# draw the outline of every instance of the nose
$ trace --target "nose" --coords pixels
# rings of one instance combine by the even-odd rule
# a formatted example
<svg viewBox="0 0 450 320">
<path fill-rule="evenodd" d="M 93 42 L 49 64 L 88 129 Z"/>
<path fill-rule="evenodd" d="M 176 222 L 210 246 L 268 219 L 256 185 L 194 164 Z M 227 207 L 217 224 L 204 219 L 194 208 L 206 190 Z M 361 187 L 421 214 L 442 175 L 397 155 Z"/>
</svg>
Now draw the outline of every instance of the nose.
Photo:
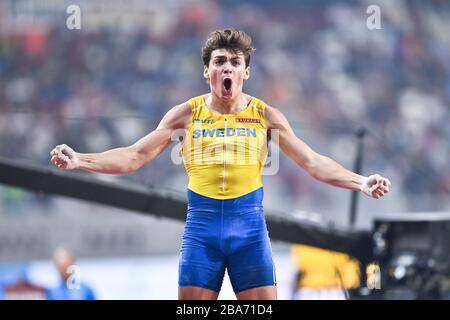
<svg viewBox="0 0 450 320">
<path fill-rule="evenodd" d="M 228 61 L 224 64 L 223 73 L 226 74 L 231 74 L 232 72 L 232 66 L 230 62 Z"/>
</svg>

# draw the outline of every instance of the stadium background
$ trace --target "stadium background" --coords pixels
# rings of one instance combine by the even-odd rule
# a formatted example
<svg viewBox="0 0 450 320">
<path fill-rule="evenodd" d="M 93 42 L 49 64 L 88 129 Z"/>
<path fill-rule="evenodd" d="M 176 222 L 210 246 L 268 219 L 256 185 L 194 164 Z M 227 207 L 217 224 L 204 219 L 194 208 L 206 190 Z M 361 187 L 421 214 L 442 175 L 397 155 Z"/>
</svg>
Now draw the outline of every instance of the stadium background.
<svg viewBox="0 0 450 320">
<path fill-rule="evenodd" d="M 252 77 L 245 85 L 245 91 L 266 101 L 286 113 L 297 134 L 316 150 L 333 158 L 348 168 L 352 168 L 356 152 L 356 131 L 363 126 L 370 131 L 365 140 L 363 174 L 380 172 L 392 181 L 392 192 L 380 202 L 365 198 L 360 201 L 356 228 L 370 230 L 374 218 L 399 213 L 412 214 L 425 211 L 450 211 L 450 142 L 450 4 L 445 1 L 231 1 L 33 1 L 1 0 L 0 5 L 0 156 L 49 166 L 49 152 L 55 144 L 66 143 L 81 152 L 93 152 L 130 144 L 153 129 L 163 114 L 172 106 L 209 90 L 202 76 L 201 45 L 211 30 L 231 26 L 243 29 L 252 36 L 256 50 L 251 62 Z M 51 285 L 54 278 L 50 259 L 55 242 L 75 247 L 85 280 L 95 286 L 100 298 L 174 298 L 176 294 L 176 267 L 182 224 L 161 218 L 145 217 L 120 210 L 49 195 L 32 193 L 0 185 L 1 262 L 0 285 L 23 273 L 43 285 Z M 324 224 L 348 226 L 349 192 L 318 183 L 297 168 L 295 164 L 282 156 L 279 174 L 265 177 L 265 207 L 305 216 Z M 183 166 L 171 163 L 169 150 L 151 164 L 128 176 L 118 177 L 90 174 L 96 178 L 111 181 L 125 181 L 183 193 L 187 184 Z M 274 247 L 280 286 L 280 297 L 287 299 L 293 268 L 288 245 L 275 243 Z M 68 30 L 66 8 L 72 3 L 81 7 L 81 30 Z M 381 7 L 381 29 L 369 30 L 366 25 L 368 5 Z M 233 296 L 226 288 L 222 297 Z"/>
</svg>

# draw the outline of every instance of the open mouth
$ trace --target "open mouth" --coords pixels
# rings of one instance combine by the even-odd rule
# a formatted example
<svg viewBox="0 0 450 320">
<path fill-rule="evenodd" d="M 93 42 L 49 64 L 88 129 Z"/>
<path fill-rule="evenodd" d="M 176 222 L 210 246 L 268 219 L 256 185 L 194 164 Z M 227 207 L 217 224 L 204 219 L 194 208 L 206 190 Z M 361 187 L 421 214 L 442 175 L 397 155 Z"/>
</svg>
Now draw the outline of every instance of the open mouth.
<svg viewBox="0 0 450 320">
<path fill-rule="evenodd" d="M 228 78 L 226 78 L 223 83 L 225 88 L 227 91 L 231 89 L 232 84 L 232 80 Z"/>
</svg>

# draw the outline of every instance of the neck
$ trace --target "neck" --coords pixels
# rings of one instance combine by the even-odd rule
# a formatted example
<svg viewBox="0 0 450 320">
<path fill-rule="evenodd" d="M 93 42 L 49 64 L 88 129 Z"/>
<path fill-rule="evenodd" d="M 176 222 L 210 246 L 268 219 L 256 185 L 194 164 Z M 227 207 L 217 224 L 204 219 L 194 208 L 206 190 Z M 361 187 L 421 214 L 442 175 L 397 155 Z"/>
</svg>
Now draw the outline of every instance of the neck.
<svg viewBox="0 0 450 320">
<path fill-rule="evenodd" d="M 207 98 L 206 102 L 215 112 L 223 114 L 231 114 L 238 113 L 246 107 L 247 103 L 247 98 L 242 92 L 234 97 L 230 99 L 222 99 L 217 96 L 213 91 Z"/>
</svg>

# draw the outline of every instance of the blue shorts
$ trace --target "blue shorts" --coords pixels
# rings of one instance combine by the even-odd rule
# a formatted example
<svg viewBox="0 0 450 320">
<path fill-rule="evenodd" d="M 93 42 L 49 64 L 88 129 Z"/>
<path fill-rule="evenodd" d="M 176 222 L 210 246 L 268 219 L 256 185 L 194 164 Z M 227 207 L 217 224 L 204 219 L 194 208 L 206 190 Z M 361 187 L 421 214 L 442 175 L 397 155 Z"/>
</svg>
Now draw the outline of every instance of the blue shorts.
<svg viewBox="0 0 450 320">
<path fill-rule="evenodd" d="M 188 201 L 187 218 L 182 242 L 179 266 L 179 286 L 191 286 L 205 288 L 219 292 L 224 278 L 226 268 L 235 294 L 247 289 L 263 286 L 272 286 L 276 285 L 275 269 L 272 257 L 272 252 L 262 205 L 263 193 L 263 187 L 243 196 L 234 199 L 220 200 L 203 196 L 188 189 Z"/>
</svg>

